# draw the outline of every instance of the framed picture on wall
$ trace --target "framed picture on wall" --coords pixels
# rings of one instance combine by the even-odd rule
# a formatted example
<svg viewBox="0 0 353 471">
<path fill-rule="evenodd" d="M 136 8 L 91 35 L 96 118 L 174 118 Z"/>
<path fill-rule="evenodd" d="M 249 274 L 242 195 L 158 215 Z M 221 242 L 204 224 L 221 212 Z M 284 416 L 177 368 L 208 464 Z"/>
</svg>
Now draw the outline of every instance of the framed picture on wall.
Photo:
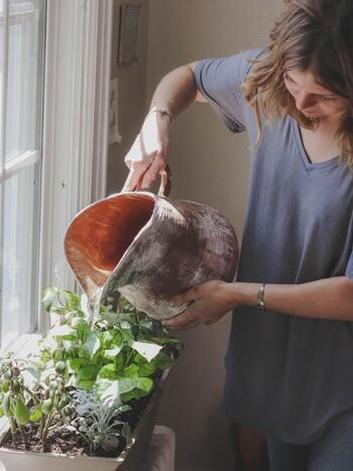
<svg viewBox="0 0 353 471">
<path fill-rule="evenodd" d="M 137 44 L 139 20 L 141 5 L 131 4 L 125 4 L 120 6 L 120 18 L 119 35 L 118 52 L 117 65 L 128 65 L 137 61 Z"/>
</svg>

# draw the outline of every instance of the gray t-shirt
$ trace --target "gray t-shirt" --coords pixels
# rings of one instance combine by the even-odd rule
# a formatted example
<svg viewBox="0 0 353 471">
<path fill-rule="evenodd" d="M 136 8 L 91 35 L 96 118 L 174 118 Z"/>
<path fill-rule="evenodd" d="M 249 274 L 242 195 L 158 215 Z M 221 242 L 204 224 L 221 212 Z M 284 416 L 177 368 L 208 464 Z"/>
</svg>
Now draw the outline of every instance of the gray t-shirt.
<svg viewBox="0 0 353 471">
<path fill-rule="evenodd" d="M 330 277 L 346 275 L 353 279 L 353 173 L 338 157 L 318 164 L 311 163 L 302 144 L 301 135 L 297 122 L 287 114 L 277 122 L 263 126 L 263 137 L 258 146 L 255 142 L 257 135 L 254 112 L 245 100 L 241 87 L 251 67 L 247 58 L 259 57 L 263 51 L 251 50 L 231 57 L 201 60 L 197 65 L 195 74 L 198 88 L 220 115 L 229 129 L 234 132 L 248 131 L 252 150 L 252 169 L 247 211 L 237 280 L 241 281 L 297 284 Z M 224 400 L 226 411 L 235 422 L 255 427 L 263 432 L 293 443 L 307 443 L 319 437 L 332 417 L 353 406 L 353 322 L 317 319 L 302 317 L 242 306 L 234 311 L 229 345 L 225 361 L 227 370 Z"/>
</svg>

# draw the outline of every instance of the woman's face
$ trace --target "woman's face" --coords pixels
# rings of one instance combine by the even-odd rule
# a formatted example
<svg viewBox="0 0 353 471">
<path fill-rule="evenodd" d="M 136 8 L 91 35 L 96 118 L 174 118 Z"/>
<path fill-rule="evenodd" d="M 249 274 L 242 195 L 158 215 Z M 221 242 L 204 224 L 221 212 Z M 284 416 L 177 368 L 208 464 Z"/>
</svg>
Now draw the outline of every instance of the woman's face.
<svg viewBox="0 0 353 471">
<path fill-rule="evenodd" d="M 285 85 L 289 92 L 294 98 L 297 109 L 310 119 L 329 121 L 335 121 L 340 118 L 343 112 L 348 109 L 349 100 L 334 93 L 319 83 L 311 71 L 290 70 L 284 73 L 283 77 Z"/>
</svg>

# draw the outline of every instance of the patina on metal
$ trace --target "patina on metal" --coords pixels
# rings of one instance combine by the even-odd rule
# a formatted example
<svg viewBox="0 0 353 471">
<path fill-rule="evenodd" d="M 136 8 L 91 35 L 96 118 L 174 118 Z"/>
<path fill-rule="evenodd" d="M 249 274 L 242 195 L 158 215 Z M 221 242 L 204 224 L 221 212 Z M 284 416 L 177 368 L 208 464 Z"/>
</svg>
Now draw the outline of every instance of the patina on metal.
<svg viewBox="0 0 353 471">
<path fill-rule="evenodd" d="M 96 202 L 82 210 L 72 221 L 66 233 L 64 245 L 67 259 L 83 290 L 91 302 L 115 307 L 121 294 L 133 305 L 153 318 L 162 320 L 173 317 L 186 309 L 187 305 L 170 306 L 170 298 L 189 289 L 194 286 L 207 281 L 216 279 L 230 282 L 234 278 L 238 264 L 239 251 L 236 234 L 231 224 L 215 209 L 206 205 L 184 200 L 175 200 L 168 198 L 170 187 L 170 169 L 161 172 L 161 185 L 158 194 L 144 191 L 131 191 L 115 194 Z"/>
</svg>

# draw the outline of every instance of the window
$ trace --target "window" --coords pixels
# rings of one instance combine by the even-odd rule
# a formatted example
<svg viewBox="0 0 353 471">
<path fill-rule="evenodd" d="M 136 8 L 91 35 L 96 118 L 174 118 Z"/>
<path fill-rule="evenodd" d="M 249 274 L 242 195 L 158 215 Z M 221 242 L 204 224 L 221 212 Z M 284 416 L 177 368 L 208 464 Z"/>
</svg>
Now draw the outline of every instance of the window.
<svg viewBox="0 0 353 471">
<path fill-rule="evenodd" d="M 33 331 L 36 327 L 38 299 L 38 273 L 41 176 L 42 109 L 43 99 L 44 42 L 45 34 L 45 0 L 0 0 L 0 337 L 1 347 L 6 347 L 22 333 Z"/>
<path fill-rule="evenodd" d="M 6 348 L 11 344 L 11 349 L 33 336 L 21 334 L 46 332 L 48 318 L 40 307 L 40 297 L 45 287 L 56 285 L 72 290 L 75 284 L 71 270 L 61 270 L 65 260 L 63 249 L 64 234 L 71 219 L 84 206 L 104 195 L 108 140 L 109 94 L 113 1 L 81 0 L 0 0 L 0 347 Z"/>
</svg>

